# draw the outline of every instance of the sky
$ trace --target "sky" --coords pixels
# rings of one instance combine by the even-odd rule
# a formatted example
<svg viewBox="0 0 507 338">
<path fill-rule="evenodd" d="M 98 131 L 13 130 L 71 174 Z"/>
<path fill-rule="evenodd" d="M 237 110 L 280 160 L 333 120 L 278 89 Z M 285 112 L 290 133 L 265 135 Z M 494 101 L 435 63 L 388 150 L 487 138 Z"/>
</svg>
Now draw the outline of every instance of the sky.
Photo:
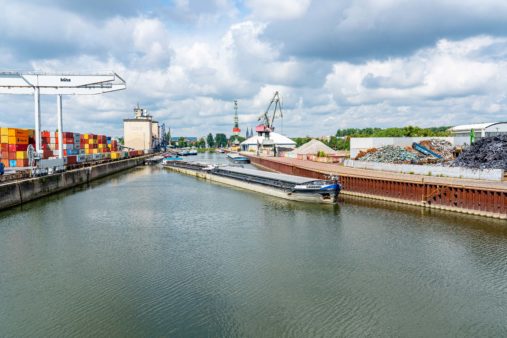
<svg viewBox="0 0 507 338">
<path fill-rule="evenodd" d="M 95 73 L 114 71 L 127 81 L 127 90 L 95 96 L 65 96 L 63 100 L 64 130 L 123 136 L 123 118 L 133 117 L 133 107 L 138 104 L 171 130 L 173 136 L 200 136 L 222 132 L 230 135 L 233 123 L 234 100 L 238 100 L 239 124 L 243 131 L 258 124 L 257 118 L 267 107 L 275 91 L 280 91 L 284 117 L 275 121 L 276 131 L 291 136 L 316 136 L 333 135 L 338 128 L 393 127 L 416 125 L 423 127 L 502 121 L 507 121 L 507 2 L 503 0 L 306 0 L 107 0 L 70 1 L 64 0 L 0 0 L 0 71 L 29 71 Z M 30 95 L 0 95 L 0 126 L 34 128 L 33 99 Z M 42 128 L 56 130 L 56 97 L 45 95 L 42 99 Z"/>
</svg>

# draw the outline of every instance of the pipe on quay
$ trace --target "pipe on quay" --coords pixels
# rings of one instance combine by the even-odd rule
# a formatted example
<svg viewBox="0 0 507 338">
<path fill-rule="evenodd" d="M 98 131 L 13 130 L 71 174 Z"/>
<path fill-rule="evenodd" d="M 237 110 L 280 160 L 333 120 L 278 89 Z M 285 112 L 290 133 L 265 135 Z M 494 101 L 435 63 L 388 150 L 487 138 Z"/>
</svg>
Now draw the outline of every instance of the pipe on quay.
<svg viewBox="0 0 507 338">
<path fill-rule="evenodd" d="M 146 158 L 153 156 L 148 155 L 122 160 L 109 162 L 67 171 L 51 175 L 32 178 L 13 181 L 0 185 L 0 210 L 9 208 L 23 204 L 36 199 L 84 184 L 86 184 L 94 180 L 132 168 L 143 164 Z"/>
</svg>

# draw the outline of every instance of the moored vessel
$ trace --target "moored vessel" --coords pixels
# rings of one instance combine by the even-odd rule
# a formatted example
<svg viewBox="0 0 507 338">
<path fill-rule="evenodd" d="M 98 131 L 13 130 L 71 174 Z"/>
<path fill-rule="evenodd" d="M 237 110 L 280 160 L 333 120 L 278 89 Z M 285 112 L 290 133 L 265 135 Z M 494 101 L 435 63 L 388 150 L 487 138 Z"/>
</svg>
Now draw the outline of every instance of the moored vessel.
<svg viewBox="0 0 507 338">
<path fill-rule="evenodd" d="M 290 200 L 317 203 L 336 203 L 341 187 L 337 180 L 317 180 L 305 177 L 275 173 L 229 165 L 221 166 L 182 161 L 163 163 L 171 170 L 217 182 Z"/>
</svg>

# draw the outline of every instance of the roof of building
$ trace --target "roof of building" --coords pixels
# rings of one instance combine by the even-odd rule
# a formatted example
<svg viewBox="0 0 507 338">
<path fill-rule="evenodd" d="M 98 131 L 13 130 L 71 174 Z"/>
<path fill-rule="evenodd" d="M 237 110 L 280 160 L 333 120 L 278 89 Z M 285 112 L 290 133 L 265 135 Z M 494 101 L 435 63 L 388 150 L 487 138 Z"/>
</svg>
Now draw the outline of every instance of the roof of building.
<svg viewBox="0 0 507 338">
<path fill-rule="evenodd" d="M 493 125 L 501 123 L 507 123 L 507 122 L 492 122 L 488 123 L 481 123 L 475 124 L 461 125 L 450 128 L 449 127 L 449 131 L 457 132 L 460 131 L 469 131 L 472 129 L 476 130 L 479 129 L 484 129 Z"/>
<path fill-rule="evenodd" d="M 337 152 L 320 141 L 315 139 L 312 139 L 312 140 L 295 149 L 290 153 L 295 154 L 316 154 L 322 151 L 326 154 L 329 155 L 337 153 Z"/>
<path fill-rule="evenodd" d="M 279 145 L 290 145 L 295 146 L 296 144 L 297 143 L 287 137 L 277 133 L 273 132 L 270 133 L 270 138 L 273 142 L 274 144 Z M 264 136 L 262 136 L 254 135 L 241 143 L 241 145 L 253 145 L 262 144 L 263 140 L 264 140 Z"/>
</svg>

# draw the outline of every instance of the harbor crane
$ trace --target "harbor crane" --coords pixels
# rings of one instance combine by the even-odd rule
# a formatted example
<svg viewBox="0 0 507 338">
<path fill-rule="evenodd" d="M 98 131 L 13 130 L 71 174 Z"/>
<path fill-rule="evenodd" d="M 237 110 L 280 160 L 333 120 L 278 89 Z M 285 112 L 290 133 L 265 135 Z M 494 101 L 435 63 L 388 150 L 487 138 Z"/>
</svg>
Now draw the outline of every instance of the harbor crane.
<svg viewBox="0 0 507 338">
<path fill-rule="evenodd" d="M 40 155 L 42 151 L 41 144 L 41 122 L 40 95 L 56 95 L 57 101 L 57 110 L 59 139 L 59 157 L 63 162 L 63 140 L 62 95 L 94 95 L 126 89 L 126 82 L 117 74 L 113 72 L 98 74 L 54 73 L 30 72 L 0 72 L 0 94 L 25 94 L 34 96 L 35 124 L 35 141 L 36 145 L 35 152 L 36 157 Z"/>
<path fill-rule="evenodd" d="M 275 92 L 265 112 L 258 117 L 258 121 L 264 122 L 256 127 L 256 132 L 265 134 L 266 138 L 269 138 L 269 133 L 275 130 L 274 121 L 276 117 L 283 118 L 282 106 L 280 96 L 278 91 Z M 270 110 L 274 104 L 273 112 L 270 118 L 269 114 Z"/>
</svg>

